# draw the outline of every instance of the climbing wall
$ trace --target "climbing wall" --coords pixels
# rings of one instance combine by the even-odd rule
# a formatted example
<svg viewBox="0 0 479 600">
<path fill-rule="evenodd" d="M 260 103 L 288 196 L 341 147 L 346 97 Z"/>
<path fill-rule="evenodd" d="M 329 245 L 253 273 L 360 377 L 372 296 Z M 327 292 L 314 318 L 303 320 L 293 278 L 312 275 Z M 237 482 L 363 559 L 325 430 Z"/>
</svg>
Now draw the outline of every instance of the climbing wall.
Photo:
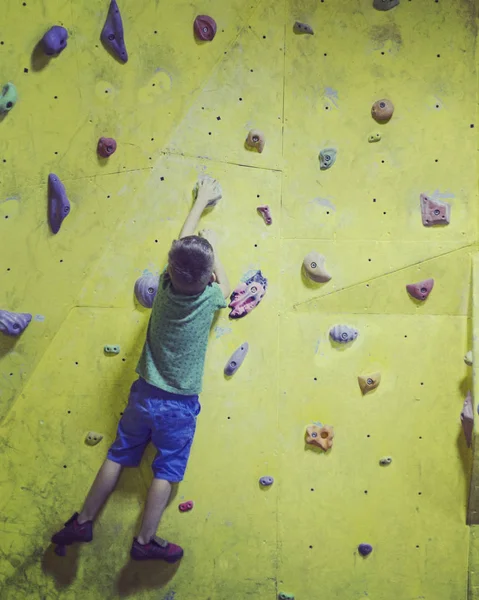
<svg viewBox="0 0 479 600">
<path fill-rule="evenodd" d="M 297 599 L 460 599 L 477 598 L 478 533 L 465 525 L 473 454 L 463 438 L 459 415 L 473 376 L 461 357 L 473 346 L 473 310 L 479 291 L 472 288 L 472 258 L 477 250 L 476 8 L 473 0 L 405 0 L 388 12 L 374 11 L 371 0 L 221 0 L 156 2 L 120 0 L 130 61 L 119 64 L 98 41 L 109 1 L 5 0 L 0 27 L 0 74 L 18 88 L 19 102 L 0 124 L 0 308 L 31 313 L 34 320 L 19 338 L 0 337 L 1 537 L 0 598 L 159 598 L 166 600 L 274 599 L 283 591 Z M 270 284 L 264 300 L 247 318 L 233 322 L 223 310 L 211 329 L 198 431 L 185 481 L 176 488 L 158 533 L 185 547 L 185 558 L 176 566 L 131 563 L 128 553 L 151 477 L 151 448 L 139 469 L 124 471 L 118 488 L 96 523 L 93 543 L 70 549 L 65 559 L 54 555 L 49 536 L 79 507 L 115 434 L 145 335 L 150 312 L 136 304 L 132 287 L 141 273 L 158 273 L 191 205 L 193 184 L 204 172 L 220 180 L 225 197 L 201 223 L 219 232 L 221 256 L 234 286 L 251 269 L 261 269 Z M 47 177 L 53 171 L 64 182 L 72 207 L 57 236 L 50 234 L 47 218 Z M 435 228 L 421 225 L 420 193 L 451 203 L 451 225 Z M 53 23 L 66 26 L 70 35 L 66 50 L 47 61 L 36 43 Z M 332 280 L 320 285 L 311 283 L 300 269 L 304 256 L 314 249 L 324 255 Z M 335 427 L 334 447 L 326 453 L 305 444 L 305 427 L 317 421 Z M 196 43 L 191 26 L 197 14 L 211 14 L 219 24 L 212 43 Z M 227 357 L 245 340 L 251 346 L 246 360 L 232 380 L 222 376 Z M 348 347 L 332 345 L 328 332 L 336 323 L 356 327 L 360 336 Z M 371 105 L 380 98 L 391 98 L 396 110 L 387 125 L 371 119 Z M 423 304 L 408 297 L 405 285 L 433 277 L 434 289 Z M 261 129 L 267 138 L 264 153 L 247 151 L 243 142 L 251 128 Z M 98 137 L 114 136 L 119 149 L 106 161 L 96 158 Z M 362 396 L 357 377 L 381 372 L 379 389 Z M 328 171 L 319 171 L 319 150 L 336 147 L 337 161 Z M 268 203 L 274 222 L 268 228 L 255 209 Z M 293 33 L 296 19 L 312 25 L 314 36 Z M 95 448 L 83 444 L 89 429 L 105 436 Z M 120 355 L 104 356 L 104 344 L 120 344 Z M 178 502 L 194 499 L 193 511 L 179 514 Z M 367 559 L 357 554 L 360 542 L 374 546 Z M 261 489 L 258 478 L 274 475 L 274 486 Z M 380 132 L 381 141 L 368 144 L 368 136 Z M 387 467 L 378 464 L 385 455 L 393 458 Z"/>
</svg>

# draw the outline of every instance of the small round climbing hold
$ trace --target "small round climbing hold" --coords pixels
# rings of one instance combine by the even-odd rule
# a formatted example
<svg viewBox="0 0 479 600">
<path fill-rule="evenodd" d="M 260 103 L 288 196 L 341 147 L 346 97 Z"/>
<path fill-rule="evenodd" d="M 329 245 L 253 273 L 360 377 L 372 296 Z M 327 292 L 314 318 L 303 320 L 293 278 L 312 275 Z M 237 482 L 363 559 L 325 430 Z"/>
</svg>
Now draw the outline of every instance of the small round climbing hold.
<svg viewBox="0 0 479 600">
<path fill-rule="evenodd" d="M 104 158 L 108 158 L 110 156 L 116 151 L 117 147 L 117 143 L 113 138 L 109 138 L 101 137 L 98 142 L 97 149 L 98 155 Z"/>
<path fill-rule="evenodd" d="M 68 34 L 67 30 L 61 26 L 53 26 L 45 33 L 42 39 L 43 49 L 47 56 L 53 56 L 58 55 L 67 47 Z"/>
<path fill-rule="evenodd" d="M 375 102 L 372 107 L 371 111 L 372 115 L 375 120 L 380 122 L 389 120 L 392 116 L 394 111 L 394 105 L 390 100 L 386 99 L 382 99 Z"/>
<path fill-rule="evenodd" d="M 193 509 L 194 505 L 194 502 L 192 501 L 187 501 L 179 504 L 179 508 L 180 512 L 187 512 Z"/>
<path fill-rule="evenodd" d="M 260 478 L 259 482 L 261 486 L 271 486 L 274 482 L 274 478 L 270 476 L 264 476 Z"/>
<path fill-rule="evenodd" d="M 327 170 L 332 167 L 336 160 L 337 153 L 336 149 L 332 148 L 326 148 L 321 150 L 319 155 L 320 161 L 320 170 Z"/>
<path fill-rule="evenodd" d="M 158 288 L 159 282 L 158 276 L 150 275 L 143 275 L 136 281 L 134 290 L 137 299 L 140 304 L 146 308 L 151 308 L 153 304 Z"/>
<path fill-rule="evenodd" d="M 327 271 L 325 267 L 325 257 L 317 252 L 313 251 L 306 255 L 306 256 L 303 260 L 303 268 L 305 273 L 308 278 L 317 283 L 324 283 L 331 280 L 331 275 Z"/>
<path fill-rule="evenodd" d="M 265 145 L 265 136 L 261 131 L 257 130 L 251 130 L 248 134 L 246 141 L 246 146 L 250 148 L 255 149 L 260 153 L 262 153 L 264 149 Z"/>
<path fill-rule="evenodd" d="M 200 15 L 195 18 L 194 24 L 194 32 L 197 39 L 201 41 L 212 41 L 216 34 L 217 26 L 215 21 L 212 17 L 205 15 Z"/>
<path fill-rule="evenodd" d="M 0 113 L 6 113 L 10 111 L 15 105 L 17 101 L 18 97 L 16 88 L 13 83 L 9 82 L 3 86 L 0 96 Z"/>
<path fill-rule="evenodd" d="M 387 457 L 383 457 L 379 460 L 379 464 L 382 466 L 387 466 L 391 464 L 392 462 L 392 457 L 388 456 Z"/>
<path fill-rule="evenodd" d="M 362 543 L 358 545 L 358 550 L 361 555 L 365 557 L 369 555 L 373 550 L 373 548 L 370 544 Z"/>
</svg>

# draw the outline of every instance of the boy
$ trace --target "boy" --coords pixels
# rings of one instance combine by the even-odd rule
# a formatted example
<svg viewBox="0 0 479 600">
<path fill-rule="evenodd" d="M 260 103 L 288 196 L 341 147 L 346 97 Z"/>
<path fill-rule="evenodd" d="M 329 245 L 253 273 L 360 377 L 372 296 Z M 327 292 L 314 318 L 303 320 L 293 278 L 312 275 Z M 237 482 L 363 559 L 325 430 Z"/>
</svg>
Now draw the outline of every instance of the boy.
<svg viewBox="0 0 479 600">
<path fill-rule="evenodd" d="M 88 494 L 81 512 L 73 515 L 62 530 L 53 535 L 52 542 L 58 545 L 57 554 L 64 555 L 66 546 L 76 542 L 91 542 L 93 535 L 93 521 L 116 485 L 123 466 L 138 466 L 146 446 L 151 440 L 158 451 L 152 465 L 154 477 L 148 493 L 140 532 L 133 542 L 130 554 L 135 560 L 158 559 L 175 562 L 183 556 L 182 548 L 156 536 L 156 531 L 170 495 L 172 483 L 180 482 L 184 475 L 196 426 L 196 418 L 200 411 L 198 396 L 201 389 L 208 335 L 215 312 L 225 307 L 230 291 L 228 279 L 216 251 L 216 240 L 213 232 L 205 229 L 199 236 L 193 235 L 203 212 L 216 193 L 215 180 L 200 180 L 197 198 L 180 232 L 180 239 L 173 242 L 168 258 L 168 266 L 161 276 L 149 323 L 146 341 L 136 370 L 140 377 L 131 387 L 128 405 L 119 423 L 117 436 Z"/>
</svg>

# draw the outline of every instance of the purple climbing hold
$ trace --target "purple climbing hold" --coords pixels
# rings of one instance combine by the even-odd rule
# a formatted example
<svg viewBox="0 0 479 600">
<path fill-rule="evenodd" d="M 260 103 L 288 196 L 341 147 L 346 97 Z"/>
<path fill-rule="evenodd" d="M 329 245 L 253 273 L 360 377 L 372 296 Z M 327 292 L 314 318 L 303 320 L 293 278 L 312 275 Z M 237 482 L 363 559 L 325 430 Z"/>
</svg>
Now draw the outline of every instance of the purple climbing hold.
<svg viewBox="0 0 479 600">
<path fill-rule="evenodd" d="M 32 319 L 32 315 L 27 313 L 17 313 L 4 310 L 0 310 L 0 332 L 10 336 L 19 336 L 28 326 Z"/>
<path fill-rule="evenodd" d="M 42 39 L 43 48 L 46 55 L 51 56 L 57 55 L 61 53 L 67 46 L 68 33 L 64 27 L 60 26 L 54 26 L 45 33 Z"/>
<path fill-rule="evenodd" d="M 135 286 L 135 294 L 138 302 L 146 308 L 151 308 L 158 290 L 159 280 L 158 276 L 148 275 L 143 275 L 136 281 Z"/>
<path fill-rule="evenodd" d="M 248 343 L 246 341 L 232 354 L 227 363 L 224 369 L 224 374 L 227 376 L 232 376 L 238 370 L 242 363 L 248 351 L 249 347 Z"/>
<path fill-rule="evenodd" d="M 48 211 L 48 217 L 50 226 L 53 234 L 58 233 L 62 224 L 63 220 L 67 217 L 70 212 L 70 203 L 68 199 L 64 185 L 56 175 L 51 173 L 48 180 L 48 198 L 49 202 Z"/>
<path fill-rule="evenodd" d="M 128 55 L 124 39 L 124 34 L 122 20 L 119 8 L 117 4 L 116 0 L 111 0 L 111 1 L 106 21 L 101 34 L 101 39 L 105 46 L 111 50 L 122 62 L 126 63 L 128 60 Z"/>
<path fill-rule="evenodd" d="M 358 550 L 361 555 L 365 557 L 369 555 L 373 550 L 373 547 L 369 544 L 361 543 L 363 544 L 359 544 L 358 549 Z"/>
</svg>

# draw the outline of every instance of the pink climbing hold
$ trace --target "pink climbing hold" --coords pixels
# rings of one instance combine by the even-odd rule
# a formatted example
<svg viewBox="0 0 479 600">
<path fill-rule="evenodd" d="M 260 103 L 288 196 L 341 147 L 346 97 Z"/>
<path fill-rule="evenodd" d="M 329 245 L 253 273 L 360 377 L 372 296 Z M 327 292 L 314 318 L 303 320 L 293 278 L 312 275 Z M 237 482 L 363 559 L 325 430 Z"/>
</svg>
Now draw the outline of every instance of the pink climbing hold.
<svg viewBox="0 0 479 600">
<path fill-rule="evenodd" d="M 193 501 L 185 501 L 187 502 L 180 503 L 179 506 L 179 510 L 182 512 L 187 512 L 193 509 L 194 503 Z"/>
<path fill-rule="evenodd" d="M 424 301 L 429 295 L 433 288 L 434 284 L 434 279 L 431 278 L 414 284 L 410 284 L 406 285 L 407 292 L 414 298 L 418 300 Z"/>
<path fill-rule="evenodd" d="M 232 309 L 229 315 L 230 318 L 239 318 L 243 317 L 253 310 L 260 302 L 266 292 L 267 286 L 267 279 L 262 275 L 261 271 L 257 271 L 254 275 L 238 285 L 232 293 L 230 297 L 230 302 L 228 307 Z"/>
<path fill-rule="evenodd" d="M 267 226 L 272 224 L 272 218 L 270 208 L 268 205 L 262 205 L 257 207 L 257 211 L 260 213 L 264 220 Z"/>
<path fill-rule="evenodd" d="M 0 310 L 0 332 L 10 336 L 17 337 L 25 330 L 32 320 L 32 315 L 28 313 L 17 313 L 4 310 Z"/>
<path fill-rule="evenodd" d="M 101 137 L 98 142 L 97 151 L 99 156 L 106 158 L 110 156 L 116 151 L 117 147 L 117 143 L 113 138 L 109 138 Z"/>
<path fill-rule="evenodd" d="M 461 422 L 467 445 L 470 447 L 472 442 L 472 438 L 474 423 L 474 415 L 472 403 L 472 396 L 470 390 L 464 402 L 463 409 L 460 415 Z"/>
<path fill-rule="evenodd" d="M 422 220 L 424 226 L 432 226 L 441 224 L 447 226 L 450 222 L 450 216 L 451 206 L 449 203 L 438 200 L 434 200 L 425 194 L 421 194 L 420 197 Z"/>
<path fill-rule="evenodd" d="M 201 41 L 212 41 L 216 34 L 217 26 L 215 21 L 213 18 L 206 15 L 200 15 L 195 18 L 194 24 L 194 32 L 197 39 Z"/>
</svg>

